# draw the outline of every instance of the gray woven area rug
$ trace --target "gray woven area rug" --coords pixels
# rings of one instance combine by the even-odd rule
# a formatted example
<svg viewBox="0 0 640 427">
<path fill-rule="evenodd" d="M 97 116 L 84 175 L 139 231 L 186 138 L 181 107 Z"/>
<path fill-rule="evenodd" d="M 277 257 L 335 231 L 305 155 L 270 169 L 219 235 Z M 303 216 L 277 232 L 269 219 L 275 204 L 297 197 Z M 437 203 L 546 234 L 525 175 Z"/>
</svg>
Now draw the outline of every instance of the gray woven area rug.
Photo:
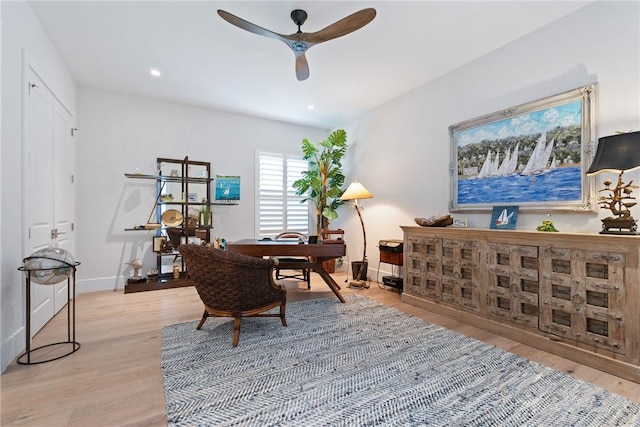
<svg viewBox="0 0 640 427">
<path fill-rule="evenodd" d="M 486 344 L 424 321 L 355 294 L 344 305 L 334 298 L 287 304 L 288 327 L 283 327 L 278 318 L 243 319 L 239 347 L 231 348 L 232 322 L 228 319 L 209 318 L 201 331 L 195 331 L 196 321 L 169 326 L 163 329 L 162 359 L 169 425 L 182 426 L 596 426 L 640 426 L 639 405 L 625 398 Z"/>
</svg>

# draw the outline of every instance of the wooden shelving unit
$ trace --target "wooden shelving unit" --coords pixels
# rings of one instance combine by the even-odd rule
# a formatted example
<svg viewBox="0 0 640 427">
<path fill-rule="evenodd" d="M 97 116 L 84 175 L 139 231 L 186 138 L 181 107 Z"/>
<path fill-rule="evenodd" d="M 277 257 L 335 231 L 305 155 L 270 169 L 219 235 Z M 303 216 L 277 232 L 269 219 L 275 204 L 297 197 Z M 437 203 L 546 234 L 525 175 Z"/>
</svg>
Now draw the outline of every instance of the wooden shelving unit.
<svg viewBox="0 0 640 427">
<path fill-rule="evenodd" d="M 152 180 L 156 184 L 155 221 L 161 226 L 157 228 L 138 227 L 125 229 L 125 231 L 145 231 L 154 230 L 156 237 L 163 237 L 171 243 L 173 250 L 156 252 L 156 267 L 158 271 L 157 277 L 151 278 L 138 282 L 128 282 L 124 289 L 126 293 L 186 286 L 190 286 L 191 282 L 187 278 L 184 263 L 179 253 L 175 250 L 179 244 L 187 242 L 194 238 L 210 243 L 213 226 L 211 214 L 208 223 L 204 221 L 204 215 L 200 213 L 204 208 L 216 204 L 211 199 L 211 167 L 209 162 L 194 161 L 186 157 L 182 159 L 157 158 L 157 167 L 158 175 L 135 174 L 125 173 L 125 177 L 131 179 Z M 179 224 L 169 224 L 163 223 L 163 214 L 169 209 L 174 209 L 180 213 L 183 221 Z M 178 265 L 179 271 L 179 277 L 174 279 L 173 266 Z"/>
</svg>

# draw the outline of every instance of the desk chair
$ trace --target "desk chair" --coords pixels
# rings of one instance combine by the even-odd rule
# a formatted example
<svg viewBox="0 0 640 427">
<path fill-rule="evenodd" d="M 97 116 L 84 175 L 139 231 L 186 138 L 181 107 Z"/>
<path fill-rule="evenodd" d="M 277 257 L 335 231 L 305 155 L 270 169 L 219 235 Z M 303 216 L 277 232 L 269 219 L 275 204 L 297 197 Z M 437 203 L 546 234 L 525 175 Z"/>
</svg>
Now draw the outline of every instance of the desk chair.
<svg viewBox="0 0 640 427">
<path fill-rule="evenodd" d="M 310 269 L 306 268 L 294 269 L 299 272 L 297 273 L 285 275 L 280 271 L 285 270 L 291 270 L 288 268 L 278 268 L 276 265 L 275 270 L 275 276 L 277 280 L 288 278 L 305 281 L 307 284 L 307 288 L 310 289 Z M 309 257 L 276 257 L 280 264 L 293 264 L 303 262 L 309 262 Z M 293 238 L 307 240 L 303 233 L 287 231 L 279 234 L 275 238 L 276 240 L 281 239 L 291 239 Z"/>
</svg>

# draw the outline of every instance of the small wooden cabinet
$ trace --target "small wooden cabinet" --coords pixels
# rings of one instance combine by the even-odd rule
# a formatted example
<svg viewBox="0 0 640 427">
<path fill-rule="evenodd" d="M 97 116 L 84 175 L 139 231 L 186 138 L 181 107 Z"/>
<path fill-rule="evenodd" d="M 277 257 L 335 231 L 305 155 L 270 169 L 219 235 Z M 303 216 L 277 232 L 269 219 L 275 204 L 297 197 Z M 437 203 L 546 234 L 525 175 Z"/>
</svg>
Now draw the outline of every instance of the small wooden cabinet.
<svg viewBox="0 0 640 427">
<path fill-rule="evenodd" d="M 492 332 L 640 383 L 640 238 L 633 236 L 619 236 L 591 234 L 531 232 L 417 227 L 402 227 L 405 234 L 405 272 L 403 301 L 474 325 Z"/>
</svg>

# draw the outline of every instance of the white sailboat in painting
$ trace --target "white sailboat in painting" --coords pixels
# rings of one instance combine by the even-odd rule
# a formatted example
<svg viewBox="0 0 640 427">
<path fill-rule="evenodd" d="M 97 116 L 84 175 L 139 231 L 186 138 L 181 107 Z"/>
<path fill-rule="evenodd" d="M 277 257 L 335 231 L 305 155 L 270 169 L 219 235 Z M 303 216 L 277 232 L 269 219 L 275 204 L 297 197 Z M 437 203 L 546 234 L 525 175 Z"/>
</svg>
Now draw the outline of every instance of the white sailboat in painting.
<svg viewBox="0 0 640 427">
<path fill-rule="evenodd" d="M 500 155 L 498 151 L 496 151 L 495 156 L 490 149 L 488 152 L 482 167 L 476 178 L 480 178 L 511 175 L 515 172 L 518 164 L 518 157 L 519 145 L 518 143 L 512 153 L 509 147 L 504 158 L 500 163 Z"/>
<path fill-rule="evenodd" d="M 495 221 L 496 226 L 502 227 L 508 225 L 511 218 L 514 215 L 515 211 L 510 213 L 511 214 L 508 213 L 506 208 L 505 208 L 498 217 Z"/>
<path fill-rule="evenodd" d="M 493 163 L 493 156 L 491 150 L 489 150 L 479 173 L 476 178 L 483 178 L 489 176 Z"/>
<path fill-rule="evenodd" d="M 496 176 L 507 176 L 513 174 L 516 170 L 518 163 L 519 147 L 518 143 L 512 153 L 509 148 L 506 155 L 497 171 Z"/>
<path fill-rule="evenodd" d="M 511 153 L 510 149 L 509 147 L 506 154 L 495 175 L 499 176 L 503 176 L 509 174 L 506 172 L 510 161 Z"/>
<path fill-rule="evenodd" d="M 543 132 L 537 143 L 531 156 L 527 164 L 520 174 L 523 175 L 535 175 L 543 173 L 547 168 L 554 146 L 554 138 L 547 145 L 546 140 L 546 133 Z"/>
<path fill-rule="evenodd" d="M 491 165 L 491 169 L 489 173 L 489 176 L 496 176 L 499 168 L 500 166 L 500 155 L 498 151 L 496 151 L 495 156 Z"/>
</svg>

